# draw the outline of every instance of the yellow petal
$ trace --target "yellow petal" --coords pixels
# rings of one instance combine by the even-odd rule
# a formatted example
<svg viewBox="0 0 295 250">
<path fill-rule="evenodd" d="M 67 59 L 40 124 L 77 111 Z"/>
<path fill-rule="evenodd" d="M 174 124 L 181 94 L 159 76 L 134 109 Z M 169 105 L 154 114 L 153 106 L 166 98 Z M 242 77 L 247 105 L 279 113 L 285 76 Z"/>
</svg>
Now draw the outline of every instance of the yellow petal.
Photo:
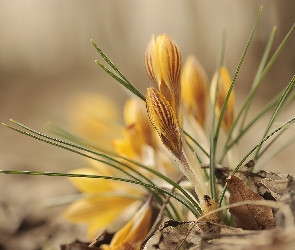
<svg viewBox="0 0 295 250">
<path fill-rule="evenodd" d="M 151 122 L 157 131 L 163 143 L 168 150 L 174 155 L 178 158 L 180 158 L 182 154 L 182 144 L 180 132 L 180 128 L 175 114 L 172 108 L 169 103 L 161 93 L 159 93 L 156 89 L 152 88 L 148 88 L 146 98 L 147 111 Z"/>
<path fill-rule="evenodd" d="M 117 139 L 112 142 L 112 144 L 114 149 L 119 155 L 130 158 L 130 159 L 134 159 L 136 156 L 136 154 L 133 149 L 130 145 L 129 141 L 128 141 L 124 139 Z"/>
<path fill-rule="evenodd" d="M 129 98 L 125 104 L 124 111 L 124 117 L 126 126 L 134 126 L 142 138 L 142 144 L 143 144 L 149 145 L 156 149 L 156 142 L 154 130 L 150 123 L 148 116 L 146 111 L 145 102 L 144 102 L 138 98 Z M 132 138 L 133 142 L 137 138 Z"/>
<path fill-rule="evenodd" d="M 76 178 L 69 178 L 70 181 L 81 191 L 88 194 L 97 194 L 102 195 L 105 193 L 113 193 L 116 191 L 120 191 L 123 193 L 133 195 L 142 195 L 142 190 L 144 190 L 132 184 L 113 180 L 108 180 L 100 178 L 100 179 L 78 177 Z M 98 169 L 86 168 L 82 168 L 80 169 L 76 169 L 69 172 L 75 174 L 79 174 L 98 175 L 111 176 L 110 174 L 106 174 L 106 172 L 105 171 L 103 175 Z M 114 170 L 113 174 L 116 176 L 117 173 Z M 110 165 L 109 168 L 111 168 Z"/>
<path fill-rule="evenodd" d="M 98 231 L 105 228 L 119 216 L 128 206 L 137 201 L 136 199 L 124 197 L 106 196 L 101 197 L 89 198 L 79 200 L 73 203 L 68 207 L 64 213 L 64 217 L 68 220 L 75 223 L 84 223 L 89 225 L 89 229 L 92 235 L 93 231 Z"/>
<path fill-rule="evenodd" d="M 215 113 L 218 118 L 219 118 L 222 107 L 231 84 L 231 80 L 229 74 L 229 73 L 225 67 L 220 68 L 220 75 L 218 83 L 218 87 L 216 101 Z M 224 115 L 222 123 L 222 127 L 227 133 L 230 129 L 234 119 L 234 106 L 235 100 L 234 91 L 232 91 L 227 104 Z M 218 72 L 215 72 L 215 73 L 212 79 L 211 84 L 210 94 L 212 102 L 214 101 L 215 95 L 215 90 L 217 82 Z"/>
<path fill-rule="evenodd" d="M 120 127 L 118 126 L 120 117 L 118 108 L 113 101 L 102 95 L 94 94 L 90 93 L 86 93 L 75 96 L 69 105 L 68 118 L 71 124 L 73 132 L 83 138 L 92 142 L 97 143 L 101 143 L 106 148 L 110 147 L 110 141 L 115 138 L 120 134 Z"/>
<path fill-rule="evenodd" d="M 158 58 L 158 50 L 156 49 L 156 45 L 154 37 L 154 35 L 152 35 L 152 37 L 150 40 L 146 49 L 145 56 L 145 66 L 148 74 L 150 78 L 154 83 L 157 87 L 158 86 L 160 85 L 162 80 L 161 77 L 161 71 Z"/>
<path fill-rule="evenodd" d="M 151 209 L 149 205 L 144 205 L 134 216 L 126 225 L 115 234 L 112 240 L 110 245 L 112 250 L 113 249 L 139 249 L 148 232 L 150 227 L 151 217 Z"/>
<path fill-rule="evenodd" d="M 181 93 L 180 77 L 181 69 L 181 57 L 179 49 L 175 41 L 171 37 L 164 33 L 163 36 L 157 38 L 156 43 L 157 48 L 159 51 L 159 58 L 162 78 L 165 84 L 169 88 L 172 99 L 172 103 L 170 103 L 174 110 L 178 118 L 180 97 Z M 160 91 L 162 92 L 161 87 L 159 87 Z M 165 93 L 162 93 L 166 98 Z"/>
<path fill-rule="evenodd" d="M 88 193 L 94 193 L 111 191 L 114 189 L 110 180 L 100 179 L 84 178 L 80 178 L 76 177 L 78 178 L 69 178 L 69 179 L 81 192 Z M 69 172 L 72 174 L 78 174 L 97 175 L 105 175 L 105 173 L 102 173 L 98 170 L 97 170 L 90 168 L 80 168 L 82 169 L 78 169 L 72 170 Z"/>
<path fill-rule="evenodd" d="M 204 129 L 205 124 L 206 112 L 207 99 L 208 83 L 208 78 L 204 68 L 194 55 L 190 55 L 186 60 L 183 69 L 181 77 L 182 93 L 182 103 L 183 103 L 187 113 L 193 116 Z"/>
</svg>

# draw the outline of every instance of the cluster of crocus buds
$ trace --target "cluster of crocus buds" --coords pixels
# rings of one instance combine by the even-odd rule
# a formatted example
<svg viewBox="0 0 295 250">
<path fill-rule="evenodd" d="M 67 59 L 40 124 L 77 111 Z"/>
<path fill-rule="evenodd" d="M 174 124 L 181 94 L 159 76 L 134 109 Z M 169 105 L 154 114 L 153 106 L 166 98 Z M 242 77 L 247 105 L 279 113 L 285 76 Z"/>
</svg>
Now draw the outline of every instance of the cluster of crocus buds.
<svg viewBox="0 0 295 250">
<path fill-rule="evenodd" d="M 197 59 L 192 56 L 188 57 L 181 77 L 181 57 L 179 49 L 174 40 L 166 34 L 162 34 L 156 38 L 152 37 L 147 47 L 145 57 L 145 62 L 147 73 L 158 89 L 151 87 L 147 89 L 146 100 L 147 112 L 151 122 L 155 128 L 162 142 L 169 151 L 174 157 L 184 175 L 190 180 L 194 187 L 202 208 L 207 205 L 203 197 L 208 197 L 209 193 L 199 162 L 186 143 L 179 121 L 181 88 L 184 92 L 182 99 L 186 112 L 193 116 L 200 125 L 205 128 L 207 93 L 208 79 L 204 69 Z M 224 67 L 220 69 L 217 87 L 217 74 L 214 75 L 211 85 L 211 98 L 215 98 L 212 94 L 212 89 L 217 90 L 215 113 L 218 117 L 223 104 L 231 82 L 227 71 Z M 222 124 L 224 130 L 228 132 L 233 121 L 234 107 L 234 93 L 231 94 Z"/>
<path fill-rule="evenodd" d="M 180 72 L 181 74 L 181 58 L 179 48 L 173 39 L 166 34 L 164 34 L 155 40 L 153 36 L 147 47 L 145 58 L 146 69 L 151 79 L 155 84 L 158 90 L 152 87 L 147 89 L 146 100 L 147 111 L 151 122 L 155 128 L 162 142 L 174 157 L 178 163 L 182 172 L 192 183 L 199 198 L 201 207 L 204 206 L 203 196 L 210 194 L 204 179 L 199 162 L 187 145 L 179 124 L 179 115 L 181 91 Z"/>
</svg>

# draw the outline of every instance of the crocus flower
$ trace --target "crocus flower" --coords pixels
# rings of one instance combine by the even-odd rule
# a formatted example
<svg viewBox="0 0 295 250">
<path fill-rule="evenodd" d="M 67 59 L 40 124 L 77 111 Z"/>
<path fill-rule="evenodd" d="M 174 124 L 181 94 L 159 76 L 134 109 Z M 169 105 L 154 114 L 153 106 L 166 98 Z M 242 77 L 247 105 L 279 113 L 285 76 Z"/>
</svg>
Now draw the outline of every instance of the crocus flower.
<svg viewBox="0 0 295 250">
<path fill-rule="evenodd" d="M 144 156 L 145 151 L 149 146 L 156 151 L 157 144 L 154 130 L 149 121 L 145 108 L 144 102 L 140 100 L 135 98 L 131 98 L 126 101 L 124 109 L 124 114 L 125 126 L 123 130 L 123 139 L 116 139 L 113 141 L 113 145 L 116 152 L 122 155 L 131 159 L 141 160 Z"/>
<path fill-rule="evenodd" d="M 157 87 L 160 92 L 168 101 L 172 107 L 177 117 L 178 117 L 179 113 L 179 106 L 181 94 L 180 78 L 181 68 L 181 57 L 180 52 L 176 43 L 171 37 L 165 34 L 158 36 L 155 40 L 153 35 L 147 47 L 145 55 L 145 64 L 148 75 Z"/>
<path fill-rule="evenodd" d="M 101 179 L 77 178 L 70 178 L 71 182 L 85 195 L 85 197 L 74 202 L 68 207 L 64 213 L 65 218 L 73 223 L 86 224 L 87 226 L 89 238 L 94 238 L 98 232 L 105 229 L 129 207 L 135 204 L 139 199 L 143 199 L 147 195 L 145 189 L 131 184 L 116 181 Z M 91 161 L 90 164 L 95 167 L 91 168 L 84 168 L 73 170 L 69 173 L 95 175 L 114 176 L 118 176 L 118 173 L 114 172 L 111 168 L 101 163 L 95 161 Z"/>
<path fill-rule="evenodd" d="M 105 229 L 125 211 L 129 206 L 133 206 L 139 200 L 146 199 L 148 193 L 146 189 L 127 183 L 102 179 L 74 178 L 69 179 L 85 197 L 72 203 L 65 212 L 65 218 L 74 223 L 82 223 L 87 225 L 89 237 L 94 237 L 98 231 Z M 150 122 L 146 112 L 144 102 L 138 99 L 133 98 L 127 100 L 124 109 L 124 120 L 126 125 L 123 129 L 123 139 L 114 139 L 112 144 L 113 148 L 118 154 L 146 165 L 147 166 L 161 168 L 161 174 L 167 172 L 172 173 L 176 172 L 176 168 L 168 169 L 172 164 L 160 150 L 159 143 L 156 139 L 156 133 Z M 70 173 L 91 174 L 109 176 L 122 176 L 121 172 L 98 162 L 91 160 L 88 168 L 75 169 Z M 151 173 L 140 168 L 133 164 L 127 163 L 149 178 L 153 178 Z M 99 143 L 103 143 L 103 134 Z M 108 133 L 112 131 L 103 130 L 103 132 Z M 105 141 L 106 144 L 111 142 Z M 123 168 L 127 171 L 130 170 Z"/>
<path fill-rule="evenodd" d="M 104 245 L 100 246 L 101 250 L 139 250 L 149 230 L 151 221 L 151 216 L 152 214 L 150 205 L 149 207 L 149 202 L 147 202 L 132 218 L 125 226 L 115 233 L 109 245 Z"/>
<path fill-rule="evenodd" d="M 189 179 L 195 188 L 197 194 L 200 201 L 201 208 L 204 204 L 203 197 L 209 193 L 208 188 L 206 187 L 204 178 L 201 169 L 200 164 L 189 148 L 185 140 L 174 111 L 169 103 L 163 95 L 155 89 L 151 87 L 147 89 L 146 101 L 147 109 L 148 114 L 151 122 L 155 128 L 162 142 L 169 151 L 172 154 L 179 165 L 181 170 L 185 176 Z"/>
<path fill-rule="evenodd" d="M 187 57 L 185 62 L 181 76 L 182 98 L 181 99 L 186 111 L 186 114 L 190 116 L 190 115 L 194 117 L 197 122 L 204 128 L 205 126 L 206 112 L 208 84 L 208 78 L 205 70 L 201 64 L 195 56 L 191 55 Z"/>
<path fill-rule="evenodd" d="M 112 100 L 103 95 L 91 93 L 84 93 L 79 95 L 75 95 L 70 101 L 69 106 L 71 107 L 68 112 L 68 119 L 72 127 L 72 132 L 76 135 L 98 146 L 107 150 L 112 150 L 111 141 L 119 136 L 121 132 L 120 121 L 119 109 Z"/>
<path fill-rule="evenodd" d="M 231 81 L 230 76 L 228 71 L 225 67 L 221 67 L 220 69 L 219 80 L 216 78 L 218 78 L 218 72 L 215 72 L 212 79 L 211 83 L 210 92 L 211 101 L 214 102 L 216 85 L 218 80 L 217 93 L 216 99 L 215 114 L 218 118 L 220 115 L 220 113 L 231 84 Z M 232 125 L 234 118 L 234 108 L 235 98 L 234 91 L 232 91 L 229 98 L 225 111 L 222 122 L 222 128 L 227 132 L 229 131 Z"/>
</svg>

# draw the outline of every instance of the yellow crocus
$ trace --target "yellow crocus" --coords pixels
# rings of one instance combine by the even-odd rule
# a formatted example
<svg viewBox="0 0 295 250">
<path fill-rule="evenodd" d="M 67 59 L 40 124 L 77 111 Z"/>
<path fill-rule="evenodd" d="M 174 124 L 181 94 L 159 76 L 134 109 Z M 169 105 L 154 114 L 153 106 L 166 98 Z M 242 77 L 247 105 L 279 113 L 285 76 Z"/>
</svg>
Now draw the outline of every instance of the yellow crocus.
<svg viewBox="0 0 295 250">
<path fill-rule="evenodd" d="M 145 64 L 148 75 L 157 87 L 160 92 L 168 101 L 172 107 L 178 118 L 179 112 L 179 108 L 181 93 L 180 79 L 181 67 L 181 57 L 179 49 L 175 41 L 171 37 L 165 34 L 158 36 L 155 41 L 154 35 L 153 35 L 147 47 L 145 55 Z"/>
<path fill-rule="evenodd" d="M 126 101 L 124 109 L 124 113 L 125 127 L 123 130 L 123 139 L 114 139 L 113 144 L 114 148 L 117 153 L 126 157 L 139 160 L 142 159 L 144 147 L 148 146 L 155 150 L 157 146 L 154 129 L 151 125 L 147 115 L 145 107 L 144 102 L 140 100 L 135 98 L 131 98 Z"/>
<path fill-rule="evenodd" d="M 131 184 L 111 180 L 82 178 L 70 178 L 71 182 L 86 196 L 74 202 L 68 207 L 64 213 L 65 218 L 73 223 L 86 224 L 87 226 L 89 238 L 94 238 L 98 232 L 106 228 L 116 219 L 130 206 L 136 203 L 140 199 L 145 197 L 146 193 L 145 189 Z M 113 173 L 108 166 L 97 162 L 93 162 L 95 168 L 84 168 L 73 170 L 69 173 L 80 174 L 112 176 L 118 176 L 118 173 Z"/>
<path fill-rule="evenodd" d="M 182 102 L 188 115 L 192 115 L 203 128 L 205 127 L 206 111 L 207 100 L 208 82 L 208 78 L 205 70 L 201 64 L 194 55 L 189 55 L 186 60 L 183 69 L 181 77 L 182 95 Z"/>
<path fill-rule="evenodd" d="M 109 150 L 111 149 L 111 141 L 119 136 L 121 132 L 120 121 L 119 109 L 112 100 L 103 95 L 91 93 L 81 93 L 83 94 L 76 95 L 70 100 L 69 105 L 70 109 L 68 111 L 68 120 L 71 125 L 71 129 L 74 134 L 92 143 L 97 145 L 102 148 Z"/>
<path fill-rule="evenodd" d="M 215 110 L 215 115 L 219 118 L 221 110 L 228 92 L 231 84 L 231 79 L 228 71 L 225 67 L 221 67 L 219 77 L 217 89 L 216 103 Z M 232 91 L 229 98 L 225 111 L 222 122 L 222 128 L 227 132 L 229 131 L 231 127 L 234 120 L 234 110 L 235 98 L 234 91 Z M 210 95 L 212 103 L 214 102 L 216 85 L 217 84 L 218 72 L 216 71 L 213 76 L 211 83 L 210 91 Z"/>
<path fill-rule="evenodd" d="M 142 244 L 148 233 L 150 227 L 151 221 L 151 217 L 152 213 L 151 208 L 147 202 L 132 218 L 125 226 L 115 233 L 109 245 L 104 245 L 100 246 L 100 250 L 139 250 Z"/>
<path fill-rule="evenodd" d="M 155 128 L 161 140 L 164 145 L 174 157 L 184 175 L 190 180 L 194 187 L 199 199 L 201 207 L 204 205 L 204 201 L 203 197 L 209 193 L 209 191 L 205 184 L 205 181 L 201 170 L 200 163 L 192 152 L 189 148 L 185 140 L 174 111 L 169 103 L 163 95 L 155 89 L 151 87 L 147 89 L 146 99 L 147 109 L 148 114 L 151 122 Z"/>
</svg>

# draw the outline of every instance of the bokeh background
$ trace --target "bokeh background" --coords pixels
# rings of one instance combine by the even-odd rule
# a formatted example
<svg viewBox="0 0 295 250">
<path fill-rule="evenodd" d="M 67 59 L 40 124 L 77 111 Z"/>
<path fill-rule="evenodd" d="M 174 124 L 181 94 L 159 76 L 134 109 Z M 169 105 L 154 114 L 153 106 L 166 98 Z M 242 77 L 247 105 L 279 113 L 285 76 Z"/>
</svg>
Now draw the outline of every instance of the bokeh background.
<svg viewBox="0 0 295 250">
<path fill-rule="evenodd" d="M 278 26 L 272 54 L 294 22 L 295 2 L 291 0 L 261 1 L 235 1 L 231 0 L 193 1 L 149 0 L 151 1 L 119 0 L 108 1 L 42 0 L 0 0 L 0 114 L 1 122 L 8 123 L 11 117 L 35 129 L 48 132 L 47 121 L 52 121 L 70 130 L 71 126 L 68 115 L 72 104 L 77 96 L 86 92 L 101 93 L 111 98 L 120 105 L 126 100 L 127 96 L 112 78 L 105 74 L 93 61 L 101 58 L 89 41 L 93 39 L 133 84 L 144 93 L 146 88 L 151 85 L 144 68 L 144 54 L 146 46 L 152 34 L 167 33 L 177 41 L 184 59 L 189 53 L 194 53 L 206 68 L 210 79 L 216 68 L 220 49 L 222 32 L 226 29 L 226 40 L 225 63 L 229 71 L 233 75 L 255 20 L 260 5 L 264 6 L 262 16 L 236 84 L 237 108 L 241 105 L 240 101 L 248 92 L 252 82 L 272 27 Z M 34 249 L 46 241 L 52 244 L 68 243 L 71 239 L 84 237 L 83 232 L 60 219 L 60 213 L 64 208 L 50 208 L 44 205 L 47 198 L 70 194 L 76 191 L 64 177 L 9 176 L 0 174 L 0 248 L 10 243 L 10 249 Z M 0 126 L 0 169 L 48 171 L 58 171 L 63 172 L 86 165 L 83 158 L 26 137 Z M 250 116 L 287 85 L 294 73 L 295 59 L 295 35 L 293 34 L 271 71 L 266 77 L 258 91 Z M 295 173 L 294 152 L 295 146 L 291 145 L 269 163 L 267 170 Z M 248 152 L 262 136 L 267 119 L 263 119 L 251 132 L 240 146 L 242 152 Z M 281 123 L 294 115 L 294 108 L 290 107 L 280 118 Z M 50 224 L 51 238 L 41 237 L 40 225 L 48 230 Z M 294 133 L 294 129 L 290 129 L 289 135 Z"/>
</svg>

